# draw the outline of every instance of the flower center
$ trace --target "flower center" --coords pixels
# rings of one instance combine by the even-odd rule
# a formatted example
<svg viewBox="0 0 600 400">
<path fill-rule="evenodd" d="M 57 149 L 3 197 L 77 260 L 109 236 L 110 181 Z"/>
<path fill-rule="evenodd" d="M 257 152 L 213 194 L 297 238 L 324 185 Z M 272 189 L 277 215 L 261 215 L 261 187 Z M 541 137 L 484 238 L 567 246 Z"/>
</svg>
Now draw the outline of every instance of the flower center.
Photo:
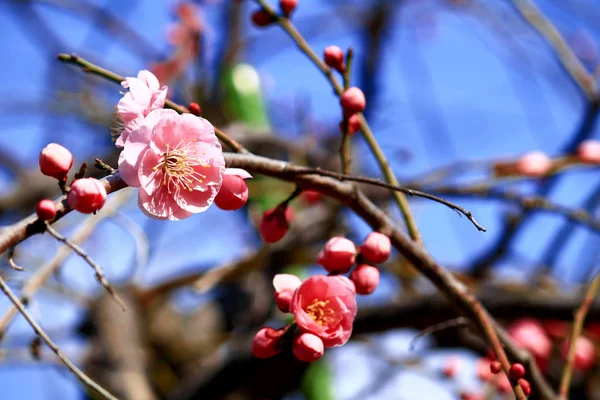
<svg viewBox="0 0 600 400">
<path fill-rule="evenodd" d="M 327 306 L 330 300 L 324 301 L 315 298 L 311 304 L 306 307 L 305 312 L 314 320 L 317 325 L 322 326 L 327 326 L 331 324 L 335 323 L 335 311 Z"/>
<path fill-rule="evenodd" d="M 155 171 L 159 169 L 163 172 L 162 184 L 167 186 L 168 193 L 171 194 L 173 189 L 177 190 L 182 189 L 190 192 L 194 191 L 193 186 L 197 183 L 202 183 L 206 176 L 196 171 L 195 167 L 201 166 L 208 168 L 209 166 L 205 161 L 198 157 L 195 149 L 188 144 L 180 148 L 179 145 L 174 149 L 170 149 L 170 145 L 167 145 L 167 151 L 163 153 L 158 165 L 153 168 Z M 194 141 L 189 144 L 194 144 L 195 140 Z"/>
</svg>

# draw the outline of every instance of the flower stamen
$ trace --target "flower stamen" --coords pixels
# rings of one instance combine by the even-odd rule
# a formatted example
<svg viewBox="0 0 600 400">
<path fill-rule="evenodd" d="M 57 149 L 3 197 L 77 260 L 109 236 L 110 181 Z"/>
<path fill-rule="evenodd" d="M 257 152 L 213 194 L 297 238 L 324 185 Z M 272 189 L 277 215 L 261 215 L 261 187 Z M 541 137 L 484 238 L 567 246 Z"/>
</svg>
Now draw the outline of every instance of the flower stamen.
<svg viewBox="0 0 600 400">
<path fill-rule="evenodd" d="M 168 145 L 159 162 L 160 163 L 152 169 L 156 171 L 160 169 L 163 173 L 162 180 L 162 185 L 166 186 L 169 194 L 172 194 L 173 190 L 178 191 L 181 189 L 191 192 L 194 190 L 194 185 L 202 183 L 208 177 L 194 170 L 197 166 L 210 167 L 205 161 L 198 157 L 193 145 L 195 141 L 185 144 L 183 140 L 173 149 Z"/>
<path fill-rule="evenodd" d="M 329 304 L 329 300 L 323 301 L 315 298 L 311 304 L 306 307 L 305 311 L 317 325 L 322 326 L 327 326 L 331 324 L 335 323 L 335 311 L 327 306 Z"/>
</svg>

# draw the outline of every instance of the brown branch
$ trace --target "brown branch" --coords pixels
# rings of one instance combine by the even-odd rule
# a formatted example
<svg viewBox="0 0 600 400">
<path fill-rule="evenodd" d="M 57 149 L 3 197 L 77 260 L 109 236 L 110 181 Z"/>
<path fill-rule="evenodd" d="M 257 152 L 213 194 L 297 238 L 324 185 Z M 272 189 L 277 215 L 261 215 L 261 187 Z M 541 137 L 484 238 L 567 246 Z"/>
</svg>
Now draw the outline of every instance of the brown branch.
<svg viewBox="0 0 600 400">
<path fill-rule="evenodd" d="M 32 327 L 36 333 L 52 350 L 74 375 L 85 385 L 89 387 L 105 398 L 111 400 L 119 400 L 101 386 L 95 382 L 69 360 L 62 352 L 59 347 L 55 344 L 41 327 L 30 315 L 26 310 L 24 305 L 14 294 L 1 276 L 0 277 L 0 288 Z"/>
</svg>

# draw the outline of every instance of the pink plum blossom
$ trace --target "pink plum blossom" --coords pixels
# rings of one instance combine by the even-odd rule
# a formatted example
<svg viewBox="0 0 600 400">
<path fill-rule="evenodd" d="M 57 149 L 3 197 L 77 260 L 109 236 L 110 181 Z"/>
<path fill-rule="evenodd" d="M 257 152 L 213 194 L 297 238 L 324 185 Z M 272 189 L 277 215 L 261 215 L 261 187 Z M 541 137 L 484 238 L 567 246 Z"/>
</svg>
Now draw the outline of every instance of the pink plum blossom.
<svg viewBox="0 0 600 400">
<path fill-rule="evenodd" d="M 352 289 L 353 285 L 346 277 L 338 276 L 315 275 L 307 279 L 296 289 L 290 305 L 290 310 L 294 315 L 297 325 L 302 332 L 311 333 L 321 338 L 326 348 L 340 346 L 346 343 L 351 336 L 353 322 L 357 312 L 357 307 L 355 293 Z"/>
<path fill-rule="evenodd" d="M 116 147 L 123 147 L 130 133 L 140 125 L 151 111 L 163 108 L 167 93 L 167 86 L 160 87 L 159 81 L 154 74 L 149 71 L 143 70 L 138 73 L 137 77 L 128 77 L 120 84 L 125 88 L 130 89 L 121 99 L 117 106 L 117 114 L 123 125 L 123 129 L 120 136 L 116 140 Z"/>
<path fill-rule="evenodd" d="M 222 184 L 222 175 L 225 168 L 225 163 L 220 145 L 214 133 L 213 127 L 207 120 L 188 114 L 179 115 L 173 110 L 160 109 L 151 112 L 137 129 L 132 131 L 127 140 L 119 158 L 119 170 L 123 179 L 129 186 L 140 187 L 138 195 L 138 203 L 143 212 L 152 218 L 177 220 L 186 218 L 193 214 L 205 211 L 213 202 Z"/>
<path fill-rule="evenodd" d="M 100 209 L 104 205 L 107 195 L 106 191 L 102 183 L 98 180 L 94 178 L 82 178 L 74 181 L 71 185 L 70 190 L 67 196 L 67 201 L 70 207 L 82 213 L 93 213 Z"/>
<path fill-rule="evenodd" d="M 379 269 L 373 266 L 365 264 L 361 264 L 354 269 L 350 275 L 350 280 L 354 283 L 357 293 L 363 295 L 367 295 L 373 292 L 377 287 L 379 283 L 380 279 L 380 274 Z"/>
<path fill-rule="evenodd" d="M 283 312 L 289 312 L 290 305 L 294 292 L 303 282 L 297 276 L 289 274 L 276 274 L 273 280 L 273 285 L 275 290 L 274 295 L 275 301 L 278 308 Z"/>
<path fill-rule="evenodd" d="M 575 346 L 575 355 L 573 363 L 573 367 L 577 370 L 581 370 L 584 371 L 590 369 L 594 364 L 596 356 L 596 352 L 595 347 L 592 341 L 586 337 L 582 336 L 579 336 L 576 341 Z M 561 344 L 560 351 L 561 355 L 566 359 L 569 351 L 570 341 L 566 340 Z"/>
<path fill-rule="evenodd" d="M 508 328 L 508 332 L 509 334 L 517 345 L 527 350 L 533 355 L 540 366 L 545 366 L 552 350 L 552 343 L 541 323 L 533 319 L 519 319 L 511 324 Z"/>
</svg>

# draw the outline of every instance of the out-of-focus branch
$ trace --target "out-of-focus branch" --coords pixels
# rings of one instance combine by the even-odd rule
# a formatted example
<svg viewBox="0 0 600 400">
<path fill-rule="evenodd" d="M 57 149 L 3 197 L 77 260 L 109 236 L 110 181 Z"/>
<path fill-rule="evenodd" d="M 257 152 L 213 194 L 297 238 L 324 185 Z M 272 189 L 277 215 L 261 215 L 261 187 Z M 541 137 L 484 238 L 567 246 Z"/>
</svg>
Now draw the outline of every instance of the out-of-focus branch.
<svg viewBox="0 0 600 400">
<path fill-rule="evenodd" d="M 595 80 L 579 60 L 557 29 L 551 22 L 531 0 L 512 0 L 512 4 L 522 15 L 548 42 L 553 48 L 560 60 L 563 66 L 590 100 L 594 102 L 598 101 L 597 85 Z"/>
<path fill-rule="evenodd" d="M 36 292 L 40 290 L 51 276 L 55 273 L 62 264 L 71 253 L 71 248 L 64 246 L 59 249 L 54 258 L 37 270 L 22 287 L 20 295 L 20 301 L 25 304 L 29 302 Z M 130 193 L 122 192 L 112 197 L 98 214 L 87 218 L 70 240 L 74 243 L 82 243 L 90 237 L 97 225 L 105 219 L 111 217 L 130 197 Z M 8 326 L 16 315 L 18 311 L 16 307 L 11 307 L 0 320 L 0 338 L 4 335 Z M 23 232 L 19 232 L 14 226 L 23 226 L 22 222 L 14 225 L 8 228 L 3 228 L 0 232 L 0 237 L 7 235 L 16 235 L 16 237 L 27 237 L 27 224 L 24 225 Z M 35 220 L 34 215 L 24 220 L 25 221 Z"/>
<path fill-rule="evenodd" d="M 567 359 L 560 382 L 559 395 L 561 399 L 566 399 L 568 394 L 573 370 L 577 346 L 577 341 L 582 332 L 586 317 L 600 287 L 600 274 L 597 274 L 591 283 L 580 306 L 575 313 L 575 317 L 569 339 L 570 342 Z"/>
<path fill-rule="evenodd" d="M 92 389 L 105 398 L 111 400 L 119 400 L 111 394 L 105 389 L 94 381 L 89 377 L 69 360 L 60 349 L 50 338 L 37 322 L 30 316 L 22 302 L 17 298 L 1 276 L 0 277 L 0 288 L 35 331 L 36 333 L 52 350 L 74 375 L 85 385 Z"/>
</svg>

